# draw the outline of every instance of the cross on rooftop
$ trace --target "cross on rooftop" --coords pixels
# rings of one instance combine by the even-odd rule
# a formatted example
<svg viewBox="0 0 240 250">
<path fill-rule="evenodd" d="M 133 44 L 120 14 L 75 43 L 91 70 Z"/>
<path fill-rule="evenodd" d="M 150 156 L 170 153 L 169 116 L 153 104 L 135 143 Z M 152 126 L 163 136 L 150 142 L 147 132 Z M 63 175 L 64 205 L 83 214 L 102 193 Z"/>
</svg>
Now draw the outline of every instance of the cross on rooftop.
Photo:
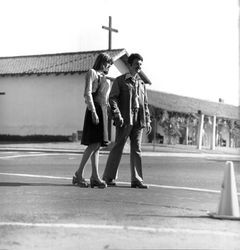
<svg viewBox="0 0 240 250">
<path fill-rule="evenodd" d="M 113 17 L 109 16 L 109 27 L 103 26 L 101 27 L 104 29 L 108 30 L 109 32 L 109 37 L 108 46 L 108 50 L 111 50 L 112 40 L 112 32 L 116 32 L 117 34 L 118 30 L 113 28 L 112 27 L 112 18 Z"/>
</svg>

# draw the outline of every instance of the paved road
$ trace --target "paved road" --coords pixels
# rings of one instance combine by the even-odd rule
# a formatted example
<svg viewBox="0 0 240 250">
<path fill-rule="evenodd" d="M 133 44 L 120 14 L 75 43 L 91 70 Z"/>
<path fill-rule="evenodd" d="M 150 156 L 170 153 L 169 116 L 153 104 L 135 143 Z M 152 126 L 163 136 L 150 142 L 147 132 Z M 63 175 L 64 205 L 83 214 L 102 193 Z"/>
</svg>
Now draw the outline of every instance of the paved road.
<svg viewBox="0 0 240 250">
<path fill-rule="evenodd" d="M 110 187 L 103 190 L 97 189 L 81 189 L 71 185 L 71 178 L 81 158 L 81 155 L 72 153 L 50 153 L 1 151 L 0 156 L 0 249 L 120 249 L 236 249 L 240 249 L 240 221 L 215 220 L 208 217 L 207 212 L 211 211 L 216 212 L 219 200 L 219 193 L 223 177 L 223 169 L 225 165 L 225 160 L 222 156 L 209 158 L 193 156 L 195 157 L 180 157 L 163 155 L 159 156 L 147 154 L 143 158 L 145 182 L 151 185 L 149 190 L 129 189 L 129 156 L 124 154 L 119 171 L 118 187 Z M 238 193 L 240 189 L 240 161 L 234 161 Z M 100 158 L 100 173 L 102 173 L 108 155 L 104 154 Z M 85 174 L 87 179 L 90 175 L 91 165 L 87 164 Z"/>
</svg>

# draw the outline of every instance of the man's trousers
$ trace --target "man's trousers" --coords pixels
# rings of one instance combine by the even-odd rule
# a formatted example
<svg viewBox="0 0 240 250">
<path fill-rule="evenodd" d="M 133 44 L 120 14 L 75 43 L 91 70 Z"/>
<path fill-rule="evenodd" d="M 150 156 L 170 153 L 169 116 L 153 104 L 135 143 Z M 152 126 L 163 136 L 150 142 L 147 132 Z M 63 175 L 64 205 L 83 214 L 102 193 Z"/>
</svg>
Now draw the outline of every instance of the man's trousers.
<svg viewBox="0 0 240 250">
<path fill-rule="evenodd" d="M 136 125 L 129 125 L 122 127 L 116 127 L 116 136 L 115 143 L 109 155 L 106 166 L 103 176 L 103 179 L 107 180 L 111 180 L 116 179 L 117 175 L 117 171 L 120 163 L 124 147 L 129 136 L 130 140 L 130 163 L 131 177 L 131 181 L 143 181 L 142 170 L 141 148 L 142 134 L 143 129 Z"/>
</svg>

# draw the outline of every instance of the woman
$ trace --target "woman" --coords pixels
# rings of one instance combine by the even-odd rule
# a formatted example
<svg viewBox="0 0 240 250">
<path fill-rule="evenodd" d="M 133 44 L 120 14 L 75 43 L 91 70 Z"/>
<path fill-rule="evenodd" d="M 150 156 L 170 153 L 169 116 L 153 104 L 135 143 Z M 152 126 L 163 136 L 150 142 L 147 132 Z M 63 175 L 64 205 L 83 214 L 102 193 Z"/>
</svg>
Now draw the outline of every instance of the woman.
<svg viewBox="0 0 240 250">
<path fill-rule="evenodd" d="M 72 183 L 75 185 L 76 184 L 80 187 L 88 187 L 89 185 L 83 177 L 83 171 L 86 164 L 89 158 L 91 158 L 92 170 L 92 174 L 90 180 L 90 187 L 106 188 L 106 183 L 99 178 L 98 170 L 99 156 L 99 150 L 101 146 L 108 146 L 108 118 L 107 114 L 108 102 L 108 98 L 110 90 L 110 83 L 106 79 L 105 75 L 108 75 L 109 69 L 113 62 L 110 56 L 105 53 L 100 53 L 97 58 L 95 62 L 93 68 L 88 71 L 86 75 L 85 89 L 84 96 L 87 106 L 84 123 L 81 144 L 88 145 L 84 152 L 79 168 L 73 177 Z"/>
</svg>

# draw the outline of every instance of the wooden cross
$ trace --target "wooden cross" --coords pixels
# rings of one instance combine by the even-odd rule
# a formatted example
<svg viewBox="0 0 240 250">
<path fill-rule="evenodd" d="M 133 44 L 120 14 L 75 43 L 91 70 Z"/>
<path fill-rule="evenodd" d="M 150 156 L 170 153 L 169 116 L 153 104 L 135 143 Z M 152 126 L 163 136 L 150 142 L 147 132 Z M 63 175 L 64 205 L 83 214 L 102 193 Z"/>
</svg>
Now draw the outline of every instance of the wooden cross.
<svg viewBox="0 0 240 250">
<path fill-rule="evenodd" d="M 118 30 L 113 28 L 112 27 L 112 18 L 113 17 L 109 16 L 109 27 L 103 26 L 101 27 L 104 29 L 108 30 L 109 32 L 109 37 L 108 46 L 108 50 L 111 50 L 112 40 L 112 32 L 116 32 L 117 34 Z"/>
</svg>

